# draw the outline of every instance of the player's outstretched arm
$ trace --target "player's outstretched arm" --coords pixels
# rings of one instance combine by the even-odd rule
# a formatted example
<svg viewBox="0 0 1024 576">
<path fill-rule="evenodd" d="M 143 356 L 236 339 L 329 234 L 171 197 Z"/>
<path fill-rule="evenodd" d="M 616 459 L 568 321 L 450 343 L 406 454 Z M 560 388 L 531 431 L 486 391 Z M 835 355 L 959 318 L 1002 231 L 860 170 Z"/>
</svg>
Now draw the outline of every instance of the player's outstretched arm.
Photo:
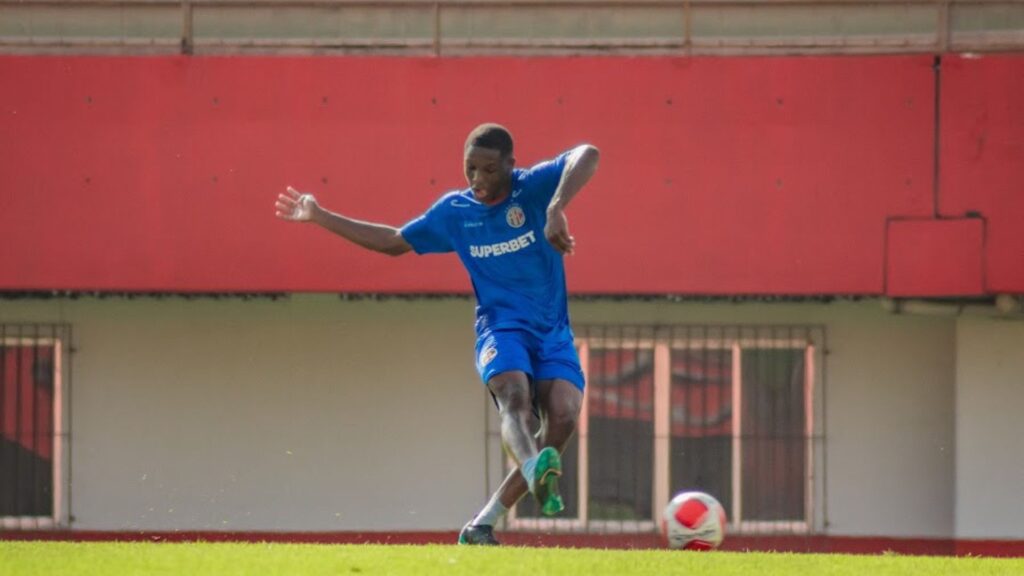
<svg viewBox="0 0 1024 576">
<path fill-rule="evenodd" d="M 569 233 L 567 219 L 564 212 L 567 205 L 590 179 L 596 171 L 599 162 L 600 154 L 597 148 L 588 144 L 584 144 L 575 148 L 570 152 L 557 189 L 547 209 L 547 222 L 545 226 L 545 236 L 554 247 L 564 254 L 570 254 L 574 252 L 575 240 Z"/>
<path fill-rule="evenodd" d="M 396 257 L 413 249 L 404 239 L 397 228 L 387 225 L 356 220 L 322 209 L 312 194 L 301 193 L 289 186 L 286 193 L 279 194 L 276 204 L 276 216 L 285 220 L 297 222 L 312 222 L 360 246 Z"/>
</svg>

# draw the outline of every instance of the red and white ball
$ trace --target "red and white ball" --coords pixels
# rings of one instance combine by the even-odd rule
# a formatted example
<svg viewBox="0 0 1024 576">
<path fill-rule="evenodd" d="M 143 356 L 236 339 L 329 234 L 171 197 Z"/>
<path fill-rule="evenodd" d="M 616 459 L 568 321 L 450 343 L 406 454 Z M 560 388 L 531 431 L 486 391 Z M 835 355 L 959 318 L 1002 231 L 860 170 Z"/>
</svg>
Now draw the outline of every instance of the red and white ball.
<svg viewBox="0 0 1024 576">
<path fill-rule="evenodd" d="M 708 494 L 694 491 L 681 493 L 675 496 L 668 504 L 664 510 L 661 527 L 669 548 L 691 550 L 710 550 L 718 547 L 724 539 L 726 522 L 726 515 L 724 509 L 716 499 Z"/>
</svg>

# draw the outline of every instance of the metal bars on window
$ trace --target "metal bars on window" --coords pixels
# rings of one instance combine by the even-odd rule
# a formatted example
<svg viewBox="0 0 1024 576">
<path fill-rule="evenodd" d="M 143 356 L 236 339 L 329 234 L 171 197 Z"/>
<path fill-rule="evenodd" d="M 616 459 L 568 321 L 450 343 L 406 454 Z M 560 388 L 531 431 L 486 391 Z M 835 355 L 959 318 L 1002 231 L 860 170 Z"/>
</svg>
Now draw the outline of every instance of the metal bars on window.
<svg viewBox="0 0 1024 576">
<path fill-rule="evenodd" d="M 569 513 L 555 521 L 539 518 L 532 504 L 521 504 L 510 516 L 511 529 L 567 529 L 590 532 L 633 533 L 655 530 L 661 511 L 672 495 L 685 490 L 704 490 L 719 499 L 727 510 L 731 530 L 747 534 L 812 533 L 816 524 L 815 494 L 820 473 L 821 429 L 820 420 L 824 370 L 825 328 L 813 325 L 682 325 L 674 326 L 585 326 L 577 329 L 577 343 L 587 383 L 583 414 L 566 463 L 565 483 L 573 485 Z"/>
<path fill-rule="evenodd" d="M 71 332 L 68 325 L 32 324 L 0 324 L 0 528 L 49 528 L 63 523 L 67 506 L 66 479 L 69 473 L 66 467 L 66 452 L 68 415 L 65 409 L 70 371 L 68 356 Z"/>
</svg>

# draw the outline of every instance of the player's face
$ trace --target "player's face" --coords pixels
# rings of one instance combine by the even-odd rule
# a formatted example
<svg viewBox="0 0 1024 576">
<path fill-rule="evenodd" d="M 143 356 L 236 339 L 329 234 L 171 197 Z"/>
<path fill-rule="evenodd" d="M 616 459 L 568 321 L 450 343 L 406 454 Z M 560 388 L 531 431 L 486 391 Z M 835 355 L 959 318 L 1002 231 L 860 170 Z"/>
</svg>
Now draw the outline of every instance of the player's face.
<svg viewBox="0 0 1024 576">
<path fill-rule="evenodd" d="M 487 205 L 493 205 L 502 202 L 508 194 L 511 183 L 511 174 L 514 164 L 514 157 L 502 157 L 501 152 L 495 149 L 476 147 L 470 147 L 465 150 L 464 166 L 466 178 L 473 192 L 475 199 Z"/>
</svg>

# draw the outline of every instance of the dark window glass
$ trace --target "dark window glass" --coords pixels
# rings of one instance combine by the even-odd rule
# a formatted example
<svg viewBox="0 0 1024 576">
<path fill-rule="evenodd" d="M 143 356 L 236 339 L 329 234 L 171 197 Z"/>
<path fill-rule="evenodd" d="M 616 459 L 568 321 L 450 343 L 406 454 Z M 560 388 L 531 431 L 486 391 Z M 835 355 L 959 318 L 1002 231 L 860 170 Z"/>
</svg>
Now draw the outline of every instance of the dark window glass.
<svg viewBox="0 0 1024 576">
<path fill-rule="evenodd" d="M 589 356 L 588 404 L 589 416 L 589 520 L 651 520 L 652 505 L 654 382 L 654 355 L 652 349 L 623 347 L 615 349 L 591 349 Z"/>
</svg>

